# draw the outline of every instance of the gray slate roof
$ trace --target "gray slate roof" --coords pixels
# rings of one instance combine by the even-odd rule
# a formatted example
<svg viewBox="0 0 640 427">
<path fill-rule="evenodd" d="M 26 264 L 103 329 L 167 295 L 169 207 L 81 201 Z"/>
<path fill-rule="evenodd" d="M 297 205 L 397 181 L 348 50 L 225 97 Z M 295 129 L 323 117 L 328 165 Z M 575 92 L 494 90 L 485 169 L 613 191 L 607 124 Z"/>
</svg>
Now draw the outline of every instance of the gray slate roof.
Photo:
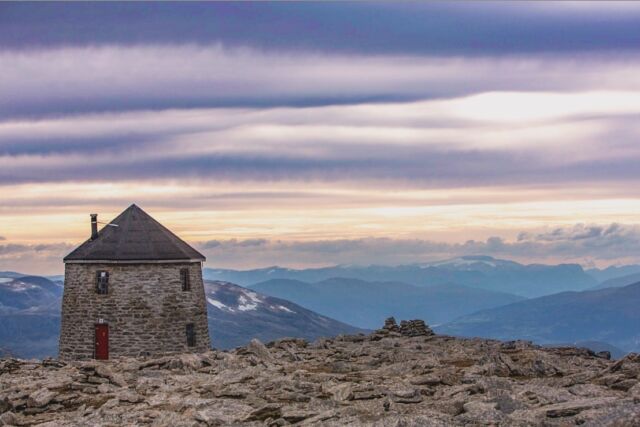
<svg viewBox="0 0 640 427">
<path fill-rule="evenodd" d="M 88 240 L 81 245 L 64 258 L 64 261 L 151 261 L 174 260 L 197 260 L 204 261 L 205 257 L 158 222 L 136 205 L 133 204 L 109 223 L 118 225 L 118 227 L 104 226 L 95 240 Z"/>
</svg>

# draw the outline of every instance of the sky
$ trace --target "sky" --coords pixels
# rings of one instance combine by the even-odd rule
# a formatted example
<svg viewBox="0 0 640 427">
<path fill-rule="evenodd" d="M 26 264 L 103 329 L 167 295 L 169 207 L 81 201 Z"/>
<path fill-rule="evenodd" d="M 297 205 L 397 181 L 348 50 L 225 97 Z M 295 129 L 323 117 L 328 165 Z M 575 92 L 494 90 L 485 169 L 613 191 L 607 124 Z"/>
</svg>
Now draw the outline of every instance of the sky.
<svg viewBox="0 0 640 427">
<path fill-rule="evenodd" d="M 206 255 L 209 267 L 248 268 L 278 265 L 300 268 L 339 264 L 409 264 L 480 253 L 530 263 L 579 263 L 587 267 L 640 262 L 640 4 L 629 2 L 504 2 L 146 3 L 0 3 L 0 269 L 53 275 L 63 271 L 62 257 L 89 237 L 89 213 L 99 213 L 99 221 L 108 221 L 134 202 Z"/>
</svg>

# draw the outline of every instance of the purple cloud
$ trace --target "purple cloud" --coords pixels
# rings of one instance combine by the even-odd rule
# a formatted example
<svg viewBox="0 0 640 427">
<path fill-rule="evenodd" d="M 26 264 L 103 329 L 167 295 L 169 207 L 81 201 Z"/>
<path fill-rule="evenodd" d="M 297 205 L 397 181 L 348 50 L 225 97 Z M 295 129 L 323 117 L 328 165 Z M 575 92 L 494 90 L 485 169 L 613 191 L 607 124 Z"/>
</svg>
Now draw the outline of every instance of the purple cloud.
<svg viewBox="0 0 640 427">
<path fill-rule="evenodd" d="M 517 56 L 499 57 L 381 56 L 330 54 L 303 51 L 267 52 L 251 48 L 229 48 L 223 45 L 167 45 L 61 47 L 48 50 L 0 50 L 0 112 L 6 117 L 26 117 L 94 112 L 172 109 L 235 106 L 304 106 L 452 97 L 491 91 L 562 91 L 591 90 L 597 84 L 600 89 L 621 90 L 640 89 L 640 79 L 634 71 L 640 61 L 636 53 L 602 53 L 570 58 L 543 54 L 526 57 Z"/>
<path fill-rule="evenodd" d="M 0 46 L 20 48 L 67 45 L 174 43 L 209 44 L 216 41 L 235 46 L 251 45 L 270 50 L 294 49 L 298 50 L 381 53 L 399 52 L 412 54 L 459 55 L 474 55 L 482 51 L 496 54 L 530 52 L 591 52 L 595 50 L 637 50 L 639 7 L 631 2 L 528 2 L 524 3 L 482 2 L 467 4 L 456 2 L 363 2 L 351 3 L 317 2 L 300 4 L 285 3 L 221 3 L 209 4 L 187 3 L 164 3 L 160 4 L 128 3 L 115 5 L 95 3 L 33 5 L 28 3 L 7 3 L 0 18 Z"/>
<path fill-rule="evenodd" d="M 11 243 L 0 245 L 0 256 L 28 253 L 32 253 L 36 254 L 40 253 L 49 252 L 62 253 L 71 250 L 74 246 L 70 244 L 64 243 L 33 244 L 16 244 Z"/>
</svg>

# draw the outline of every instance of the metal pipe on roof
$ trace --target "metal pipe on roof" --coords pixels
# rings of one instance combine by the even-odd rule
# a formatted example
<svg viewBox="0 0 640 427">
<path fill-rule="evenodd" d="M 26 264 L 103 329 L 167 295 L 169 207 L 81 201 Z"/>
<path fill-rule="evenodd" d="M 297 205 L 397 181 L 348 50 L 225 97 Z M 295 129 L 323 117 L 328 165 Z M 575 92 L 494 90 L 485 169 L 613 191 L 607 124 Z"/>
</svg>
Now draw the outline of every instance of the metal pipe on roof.
<svg viewBox="0 0 640 427">
<path fill-rule="evenodd" d="M 91 240 L 93 240 L 97 239 L 98 235 L 97 222 L 97 218 L 98 214 L 90 214 L 91 220 Z"/>
</svg>

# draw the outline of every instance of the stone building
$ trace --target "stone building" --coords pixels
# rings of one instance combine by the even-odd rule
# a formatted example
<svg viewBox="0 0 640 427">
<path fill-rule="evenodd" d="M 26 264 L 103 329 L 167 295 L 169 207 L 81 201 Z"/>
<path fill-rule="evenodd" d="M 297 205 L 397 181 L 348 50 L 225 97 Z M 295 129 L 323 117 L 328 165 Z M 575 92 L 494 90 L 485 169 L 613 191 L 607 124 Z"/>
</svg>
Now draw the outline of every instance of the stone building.
<svg viewBox="0 0 640 427">
<path fill-rule="evenodd" d="M 134 204 L 98 231 L 96 214 L 91 215 L 91 238 L 65 257 L 65 278 L 59 352 L 60 359 L 104 359 L 121 356 L 154 355 L 176 352 L 202 352 L 210 348 L 206 304 L 201 267 L 205 257 Z"/>
</svg>

